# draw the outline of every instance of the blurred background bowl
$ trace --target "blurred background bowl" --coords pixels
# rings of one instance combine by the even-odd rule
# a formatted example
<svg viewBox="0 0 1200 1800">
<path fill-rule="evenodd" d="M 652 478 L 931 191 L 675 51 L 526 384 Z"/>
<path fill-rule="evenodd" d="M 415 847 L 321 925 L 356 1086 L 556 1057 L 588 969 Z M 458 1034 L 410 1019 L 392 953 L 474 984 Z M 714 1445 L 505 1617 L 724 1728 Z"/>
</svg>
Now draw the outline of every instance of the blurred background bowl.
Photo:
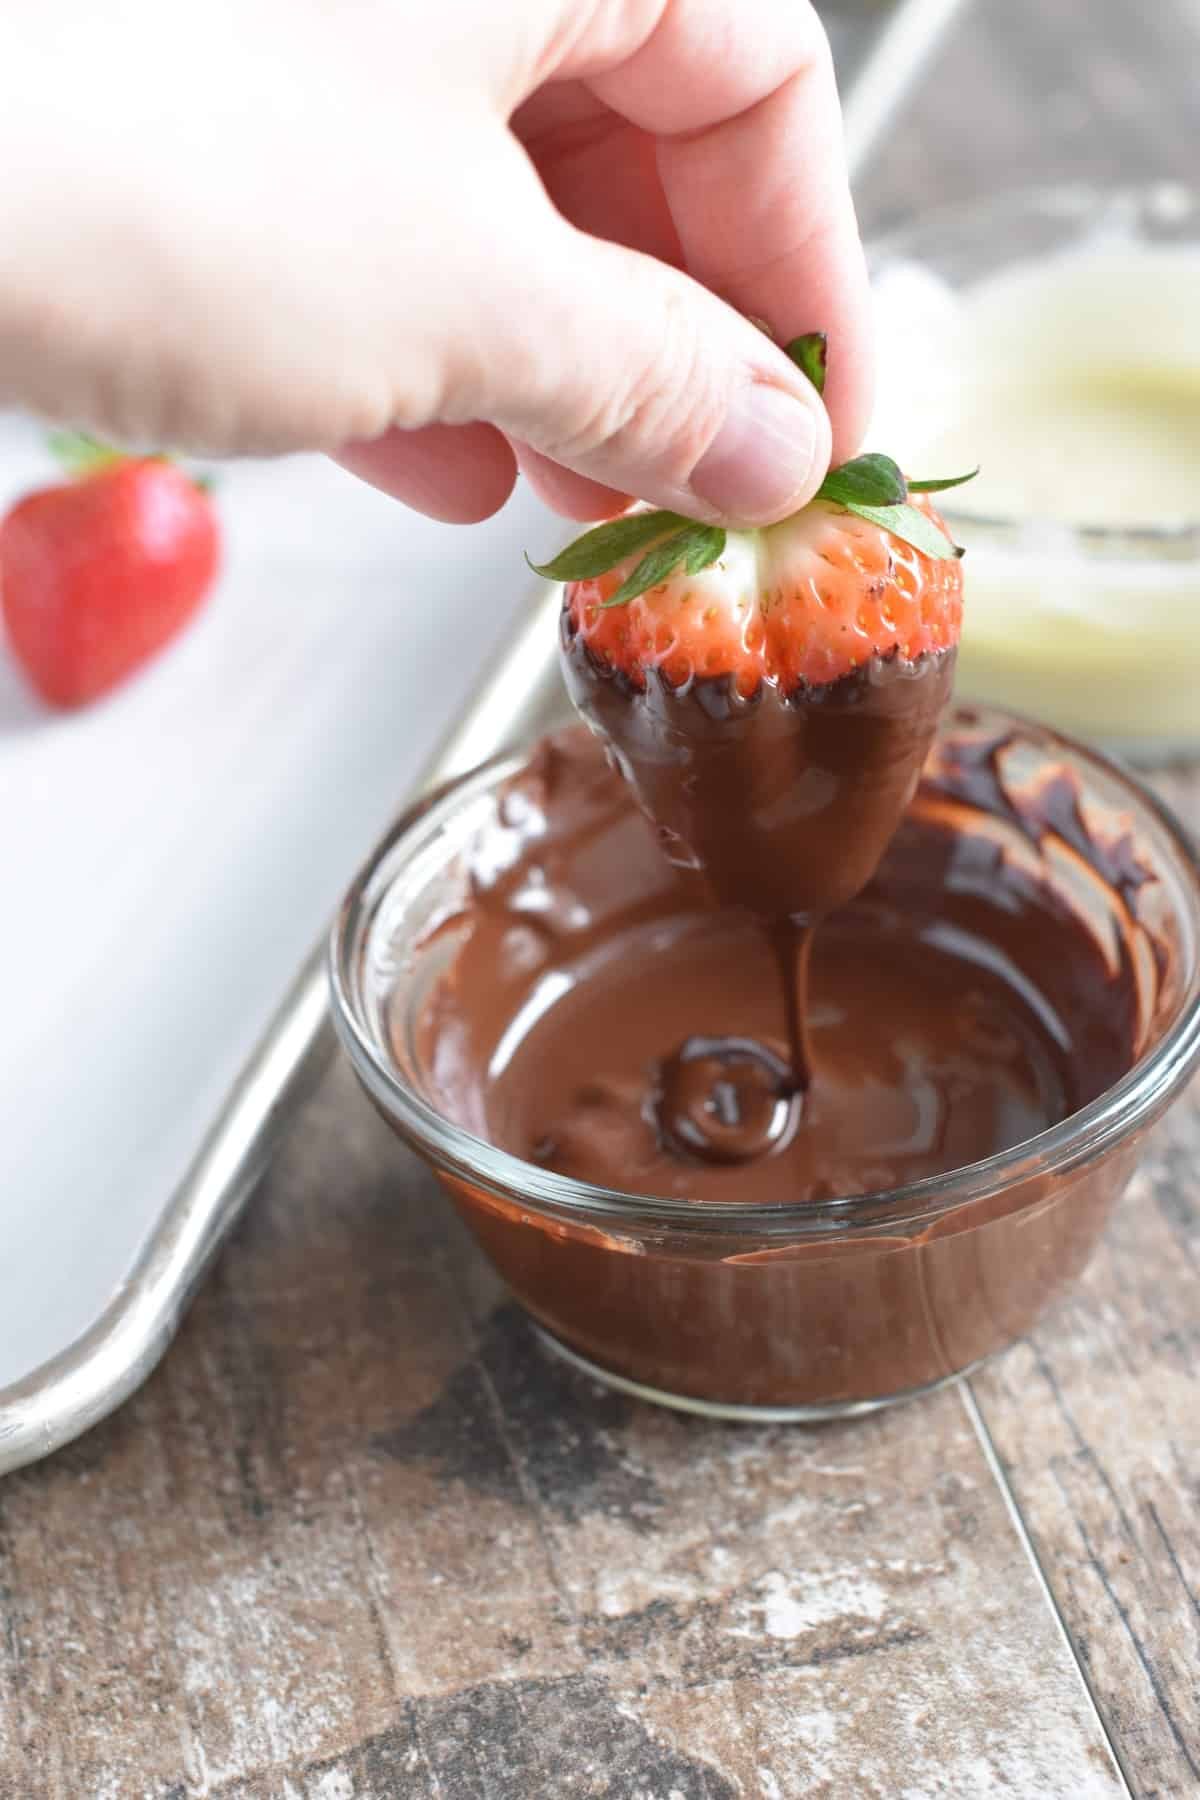
<svg viewBox="0 0 1200 1800">
<path fill-rule="evenodd" d="M 880 398 L 871 440 L 901 458 L 912 473 L 944 475 L 982 464 L 979 479 L 942 497 L 947 523 L 968 550 L 967 606 L 957 688 L 960 695 L 1020 709 L 1138 760 L 1153 761 L 1200 748 L 1200 307 L 1200 200 L 1186 186 L 1167 184 L 1108 190 L 1079 185 L 1023 191 L 925 214 L 874 243 L 871 253 L 882 343 Z"/>
</svg>

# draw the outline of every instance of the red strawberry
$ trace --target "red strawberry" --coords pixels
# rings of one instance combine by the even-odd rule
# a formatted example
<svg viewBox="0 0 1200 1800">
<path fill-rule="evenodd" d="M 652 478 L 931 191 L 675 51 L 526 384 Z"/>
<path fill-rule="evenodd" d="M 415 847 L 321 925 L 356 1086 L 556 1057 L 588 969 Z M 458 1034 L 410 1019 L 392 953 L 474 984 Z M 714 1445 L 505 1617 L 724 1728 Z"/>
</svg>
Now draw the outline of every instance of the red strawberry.
<svg viewBox="0 0 1200 1800">
<path fill-rule="evenodd" d="M 35 688 L 52 706 L 80 707 L 111 689 L 157 652 L 185 625 L 211 586 L 218 562 L 219 534 L 210 500 L 178 466 L 159 458 L 126 458 L 74 439 L 65 452 L 84 468 L 79 478 L 35 492 L 18 502 L 0 525 L 0 599 L 11 648 Z"/>
<path fill-rule="evenodd" d="M 693 575 L 679 573 L 615 606 L 612 601 L 637 559 L 636 554 L 602 575 L 568 584 L 565 599 L 573 630 L 595 658 L 642 689 L 652 669 L 677 689 L 695 677 L 728 676 L 747 697 L 765 680 L 787 693 L 832 682 L 862 666 L 872 655 L 916 658 L 957 644 L 962 612 L 961 565 L 955 557 L 933 558 L 887 528 L 820 499 L 783 524 L 761 532 L 729 532 L 718 559 Z M 924 495 L 914 502 L 932 527 L 942 523 Z"/>
</svg>

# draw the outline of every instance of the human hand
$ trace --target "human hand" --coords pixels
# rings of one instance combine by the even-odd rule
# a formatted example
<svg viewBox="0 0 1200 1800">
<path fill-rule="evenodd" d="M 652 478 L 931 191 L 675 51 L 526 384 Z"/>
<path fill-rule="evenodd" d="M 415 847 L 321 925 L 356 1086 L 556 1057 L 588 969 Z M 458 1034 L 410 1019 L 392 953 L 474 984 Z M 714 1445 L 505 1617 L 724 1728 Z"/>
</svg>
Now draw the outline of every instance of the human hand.
<svg viewBox="0 0 1200 1800">
<path fill-rule="evenodd" d="M 845 172 L 834 80 L 822 28 L 801 0 L 351 0 L 218 0 L 187 10 L 142 0 L 100 9 L 79 0 L 13 0 L 0 88 L 0 140 L 8 173 L 0 199 L 0 397 L 121 438 L 216 454 L 326 448 L 367 479 L 434 517 L 483 519 L 504 503 L 520 466 L 547 501 L 578 519 L 611 514 L 629 494 L 698 518 L 763 523 L 793 511 L 858 444 L 871 401 L 866 282 Z M 777 340 L 824 328 L 832 346 L 825 406 L 783 353 L 744 314 L 766 323 Z"/>
</svg>

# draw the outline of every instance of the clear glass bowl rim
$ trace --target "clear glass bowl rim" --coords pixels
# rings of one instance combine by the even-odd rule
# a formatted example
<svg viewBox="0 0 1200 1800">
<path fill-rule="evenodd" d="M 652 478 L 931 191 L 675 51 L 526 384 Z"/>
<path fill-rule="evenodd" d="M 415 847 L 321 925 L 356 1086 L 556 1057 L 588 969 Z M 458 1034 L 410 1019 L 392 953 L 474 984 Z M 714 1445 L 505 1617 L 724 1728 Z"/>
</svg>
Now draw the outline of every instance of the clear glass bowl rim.
<svg viewBox="0 0 1200 1800">
<path fill-rule="evenodd" d="M 1000 218 L 1018 215 L 1060 218 L 1082 225 L 1088 218 L 1123 208 L 1143 212 L 1170 195 L 1174 213 L 1192 222 L 1194 240 L 1200 248 L 1200 189 L 1175 180 L 1102 186 L 1079 182 L 1002 188 L 983 201 L 956 201 L 902 218 L 866 244 L 867 261 L 873 275 L 888 259 L 932 257 L 938 244 L 967 233 L 986 236 Z M 1161 557 L 1166 561 L 1200 559 L 1200 517 L 1167 525 L 1150 522 L 1112 526 L 1099 523 L 1066 524 L 1031 513 L 1018 516 L 971 512 L 951 493 L 938 497 L 938 507 L 948 526 L 970 535 L 983 531 L 1004 539 L 1049 534 L 1060 547 L 1070 544 L 1087 557 Z M 1010 259 L 998 258 L 994 272 L 1029 261 L 1016 253 Z"/>
<path fill-rule="evenodd" d="M 347 891 L 329 934 L 328 971 L 335 1028 L 360 1080 L 398 1132 L 438 1169 L 544 1216 L 588 1222 L 597 1218 L 634 1232 L 658 1227 L 679 1234 L 742 1236 L 795 1240 L 920 1228 L 963 1205 L 991 1198 L 1034 1178 L 1056 1175 L 1102 1156 L 1159 1116 L 1200 1062 L 1200 851 L 1173 812 L 1130 771 L 1072 738 L 1008 710 L 971 704 L 971 714 L 1036 734 L 1124 787 L 1131 812 L 1151 815 L 1170 843 L 1180 884 L 1189 893 L 1192 960 L 1178 1014 L 1159 1042 L 1099 1098 L 1044 1132 L 990 1158 L 892 1189 L 824 1201 L 737 1202 L 658 1198 L 592 1185 L 539 1168 L 446 1120 L 404 1081 L 378 1046 L 355 1002 L 354 964 L 378 870 L 418 826 L 435 827 L 463 794 L 486 790 L 522 765 L 529 747 L 503 752 L 418 800 L 396 821 L 365 861 Z"/>
</svg>

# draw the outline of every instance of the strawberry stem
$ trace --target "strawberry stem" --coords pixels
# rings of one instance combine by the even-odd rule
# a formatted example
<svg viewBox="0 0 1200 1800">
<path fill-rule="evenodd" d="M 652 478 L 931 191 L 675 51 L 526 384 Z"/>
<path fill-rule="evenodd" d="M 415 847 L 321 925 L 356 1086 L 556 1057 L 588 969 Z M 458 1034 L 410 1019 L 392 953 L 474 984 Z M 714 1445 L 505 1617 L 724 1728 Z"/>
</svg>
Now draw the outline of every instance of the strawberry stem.
<svg viewBox="0 0 1200 1800">
<path fill-rule="evenodd" d="M 138 458 L 85 433 L 55 432 L 48 436 L 48 447 L 66 472 L 74 479 L 84 479 L 127 461 L 142 460 L 174 464 L 175 459 L 164 452 L 147 453 L 143 458 Z M 188 477 L 199 492 L 207 496 L 212 494 L 216 485 L 214 477 L 209 473 L 197 474 L 187 470 Z"/>
<path fill-rule="evenodd" d="M 73 477 L 80 478 L 93 474 L 124 460 L 123 453 L 87 434 L 71 432 L 56 432 L 49 435 L 48 444 L 51 452 L 67 472 Z"/>
<path fill-rule="evenodd" d="M 827 374 L 828 346 L 827 334 L 818 331 L 801 335 L 792 340 L 786 347 L 786 353 L 807 378 L 819 396 L 823 394 Z"/>
</svg>

